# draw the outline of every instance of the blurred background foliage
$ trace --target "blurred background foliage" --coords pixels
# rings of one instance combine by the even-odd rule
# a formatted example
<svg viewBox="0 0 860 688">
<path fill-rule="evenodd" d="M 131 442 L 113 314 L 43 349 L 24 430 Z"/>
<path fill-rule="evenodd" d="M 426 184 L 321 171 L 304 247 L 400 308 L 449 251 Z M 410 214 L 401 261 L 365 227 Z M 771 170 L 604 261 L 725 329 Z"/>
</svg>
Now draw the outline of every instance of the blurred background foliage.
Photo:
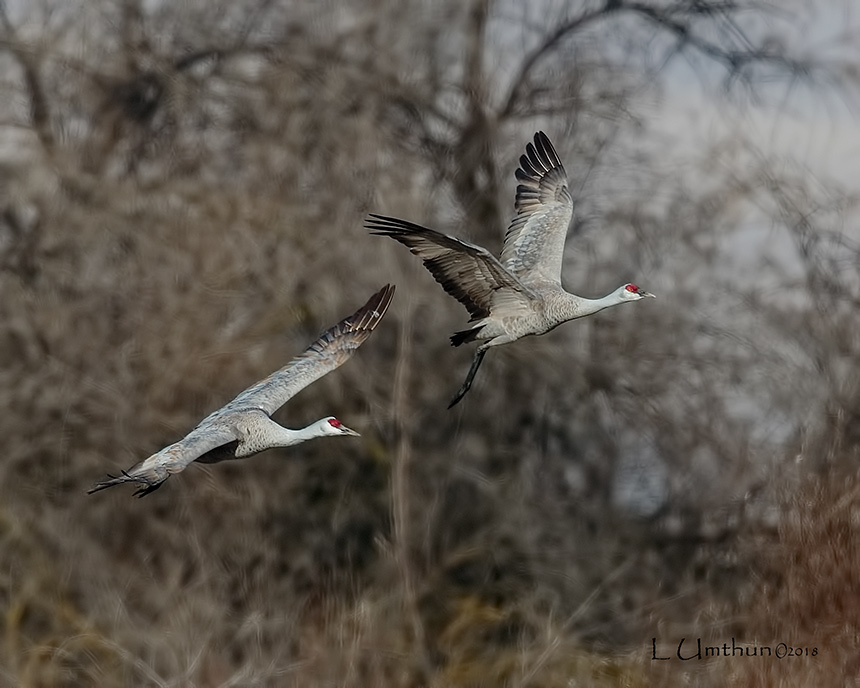
<svg viewBox="0 0 860 688">
<path fill-rule="evenodd" d="M 0 5 L 0 430 L 5 443 L 0 468 L 0 683 L 12 686 L 453 686 L 842 685 L 857 679 L 860 606 L 857 461 L 860 450 L 860 235 L 856 228 L 857 181 L 813 175 L 800 159 L 768 152 L 742 127 L 692 145 L 697 154 L 682 164 L 671 154 L 683 133 L 667 137 L 652 121 L 673 81 L 716 78 L 716 96 L 753 110 L 783 96 L 854 98 L 858 65 L 837 52 L 799 47 L 810 7 L 754 2 L 627 0 L 514 3 L 503 0 L 364 0 L 354 1 L 8 2 Z M 577 207 L 564 267 L 567 288 L 594 297 L 631 280 L 658 294 L 658 301 L 605 313 L 492 353 L 466 401 L 449 413 L 444 408 L 469 364 L 470 353 L 447 346 L 466 315 L 401 246 L 368 235 L 360 225 L 370 210 L 438 227 L 498 252 L 511 211 L 517 158 L 538 128 L 549 133 L 566 165 Z M 190 468 L 143 502 L 120 489 L 89 498 L 83 493 L 101 474 L 131 465 L 186 433 L 201 417 L 285 362 L 389 280 L 399 286 L 392 312 L 354 360 L 297 397 L 275 418 L 295 428 L 332 412 L 363 433 L 361 440 L 314 442 L 234 464 Z M 651 662 L 652 637 L 671 648 L 684 636 L 720 646 L 725 641 L 820 648 L 817 656 L 794 660 Z"/>
</svg>

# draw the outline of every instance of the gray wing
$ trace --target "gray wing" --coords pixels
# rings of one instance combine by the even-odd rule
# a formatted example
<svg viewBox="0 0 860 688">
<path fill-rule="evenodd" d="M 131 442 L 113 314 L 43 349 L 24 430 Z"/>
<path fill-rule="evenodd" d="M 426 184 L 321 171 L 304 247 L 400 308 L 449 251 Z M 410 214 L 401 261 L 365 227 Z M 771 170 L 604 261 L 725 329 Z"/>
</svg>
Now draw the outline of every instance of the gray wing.
<svg viewBox="0 0 860 688">
<path fill-rule="evenodd" d="M 487 317 L 493 304 L 494 294 L 500 290 L 508 289 L 523 295 L 524 299 L 532 299 L 536 296 L 493 256 L 486 249 L 410 222 L 381 215 L 371 214 L 365 225 L 373 234 L 391 237 L 409 248 L 411 252 L 421 258 L 425 266 L 444 289 L 466 307 L 474 320 Z"/>
<path fill-rule="evenodd" d="M 566 172 L 552 144 L 543 132 L 538 132 L 526 148 L 526 154 L 520 157 L 520 166 L 516 171 L 516 176 L 520 183 L 517 188 L 515 204 L 516 214 L 507 231 L 501 257 L 502 264 L 527 284 L 536 281 L 548 280 L 560 283 L 564 245 L 573 210 L 573 201 L 569 191 Z"/>
<path fill-rule="evenodd" d="M 166 447 L 118 476 L 108 475 L 108 478 L 97 483 L 87 492 L 90 494 L 106 488 L 127 482 L 138 483 L 141 487 L 133 494 L 142 497 L 157 489 L 171 475 L 182 471 L 192 462 L 209 452 L 239 439 L 232 425 L 219 422 L 211 416 L 205 419 L 183 439 Z"/>
<path fill-rule="evenodd" d="M 369 336 L 386 312 L 391 302 L 395 289 L 394 285 L 386 285 L 371 297 L 366 304 L 323 334 L 302 354 L 268 377 L 250 387 L 214 414 L 211 418 L 227 412 L 251 408 L 260 409 L 270 415 L 303 388 L 345 363 Z"/>
</svg>

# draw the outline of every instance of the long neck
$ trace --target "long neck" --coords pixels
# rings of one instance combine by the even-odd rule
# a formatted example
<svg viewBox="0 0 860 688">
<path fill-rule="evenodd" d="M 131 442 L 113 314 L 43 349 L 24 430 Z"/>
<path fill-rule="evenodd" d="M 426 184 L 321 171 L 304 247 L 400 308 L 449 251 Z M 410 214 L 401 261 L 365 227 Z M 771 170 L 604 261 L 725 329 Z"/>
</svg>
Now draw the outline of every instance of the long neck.
<svg viewBox="0 0 860 688">
<path fill-rule="evenodd" d="M 237 447 L 235 458 L 243 458 L 271 448 L 291 446 L 320 435 L 319 422 L 299 430 L 292 430 L 284 427 L 262 414 L 258 415 L 247 422 L 243 432 L 244 438 Z"/>
<path fill-rule="evenodd" d="M 321 436 L 317 422 L 304 428 L 298 430 L 294 430 L 283 428 L 283 436 L 286 442 L 281 446 L 289 446 L 300 443 L 313 438 Z"/>
<path fill-rule="evenodd" d="M 305 441 L 320 436 L 318 423 L 314 423 L 302 429 L 294 430 L 286 428 L 275 422 L 270 420 L 265 427 L 263 442 L 270 447 L 288 447 Z"/>
<path fill-rule="evenodd" d="M 590 299 L 567 294 L 563 304 L 562 312 L 566 320 L 578 318 L 593 314 L 604 309 L 624 302 L 615 291 L 599 299 Z"/>
</svg>

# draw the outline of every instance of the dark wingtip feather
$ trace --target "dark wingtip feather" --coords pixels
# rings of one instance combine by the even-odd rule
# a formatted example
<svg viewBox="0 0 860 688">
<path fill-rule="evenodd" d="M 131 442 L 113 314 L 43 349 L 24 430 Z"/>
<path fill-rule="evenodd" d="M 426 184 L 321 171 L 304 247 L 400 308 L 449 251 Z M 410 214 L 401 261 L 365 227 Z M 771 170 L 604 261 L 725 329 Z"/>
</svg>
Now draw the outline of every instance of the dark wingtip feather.
<svg viewBox="0 0 860 688">
<path fill-rule="evenodd" d="M 347 326 L 350 330 L 357 331 L 372 331 L 386 313 L 392 301 L 395 290 L 395 285 L 390 284 L 386 284 L 369 298 L 367 302 L 352 315 L 347 318 Z"/>
<path fill-rule="evenodd" d="M 412 222 L 388 216 L 371 213 L 367 214 L 371 219 L 365 220 L 365 228 L 371 231 L 371 233 L 392 236 L 402 235 L 411 233 L 432 232 L 432 230 Z"/>
<path fill-rule="evenodd" d="M 372 310 L 375 321 L 374 326 L 386 313 L 393 299 L 396 288 L 394 284 L 385 284 L 375 295 L 376 299 L 372 298 L 373 306 Z"/>
<path fill-rule="evenodd" d="M 537 131 L 534 137 L 534 143 L 536 148 L 541 152 L 553 154 L 555 153 L 553 145 L 547 135 L 542 131 Z"/>
<path fill-rule="evenodd" d="M 384 285 L 369 301 L 373 306 L 373 310 L 379 312 L 378 319 L 381 319 L 385 314 L 392 301 L 396 289 L 395 285 L 389 283 Z"/>
<path fill-rule="evenodd" d="M 561 161 L 555 149 L 548 136 L 544 132 L 540 131 L 535 134 L 535 146 L 538 152 L 541 162 L 546 165 L 548 170 L 557 167 L 562 167 Z"/>
<path fill-rule="evenodd" d="M 540 131 L 534 135 L 534 143 L 529 142 L 526 146 L 526 153 L 520 157 L 520 165 L 515 172 L 515 177 L 521 183 L 517 185 L 515 205 L 519 209 L 530 200 L 539 201 L 544 180 L 557 179 L 552 175 L 561 173 L 562 179 L 566 179 L 566 171 L 551 142 L 544 132 Z"/>
</svg>

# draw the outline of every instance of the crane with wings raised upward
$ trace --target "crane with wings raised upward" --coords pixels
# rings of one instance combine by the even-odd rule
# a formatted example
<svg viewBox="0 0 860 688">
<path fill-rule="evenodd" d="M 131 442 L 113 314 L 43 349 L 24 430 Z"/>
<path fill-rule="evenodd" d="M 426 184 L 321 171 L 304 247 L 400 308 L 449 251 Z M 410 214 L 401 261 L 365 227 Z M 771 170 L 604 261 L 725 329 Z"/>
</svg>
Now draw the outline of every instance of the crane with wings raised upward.
<svg viewBox="0 0 860 688">
<path fill-rule="evenodd" d="M 527 146 L 516 173 L 518 182 L 515 203 L 516 214 L 508 227 L 500 260 L 484 248 L 401 219 L 373 214 L 365 225 L 372 233 L 391 237 L 409 248 L 423 263 L 445 290 L 464 305 L 471 315 L 470 327 L 451 336 L 453 346 L 474 341 L 480 342 L 465 381 L 448 407 L 457 404 L 467 392 L 488 349 L 515 341 L 525 336 L 544 334 L 562 323 L 589 315 L 611 306 L 655 296 L 631 283 L 625 284 L 603 298 L 589 299 L 566 292 L 560 283 L 565 240 L 573 212 L 573 204 L 564 167 L 548 137 L 539 131 Z"/>
</svg>

